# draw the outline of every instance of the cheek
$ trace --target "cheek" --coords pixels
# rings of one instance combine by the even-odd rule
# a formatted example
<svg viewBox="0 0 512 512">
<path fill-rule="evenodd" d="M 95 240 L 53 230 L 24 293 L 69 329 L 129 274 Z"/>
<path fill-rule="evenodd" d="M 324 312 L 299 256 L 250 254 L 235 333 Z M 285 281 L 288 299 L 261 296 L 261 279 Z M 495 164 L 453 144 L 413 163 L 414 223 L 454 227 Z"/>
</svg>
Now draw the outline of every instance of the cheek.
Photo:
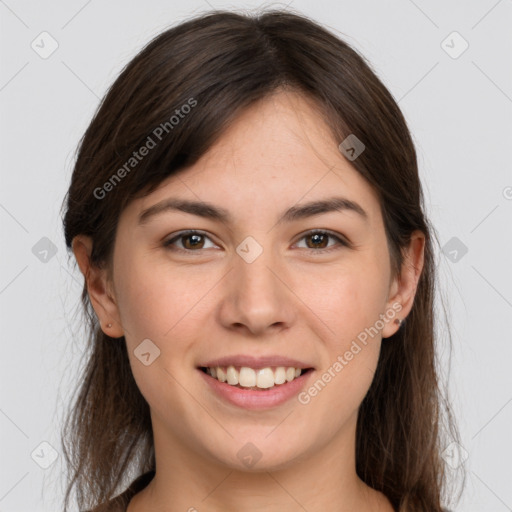
<svg viewBox="0 0 512 512">
<path fill-rule="evenodd" d="M 124 268 L 120 264 L 118 276 L 119 284 L 116 288 L 119 292 L 119 309 L 123 326 L 128 333 L 128 337 L 136 338 L 153 336 L 157 340 L 164 342 L 167 337 L 172 335 L 195 314 L 194 310 L 208 286 L 208 280 L 199 273 L 192 273 L 176 268 L 171 271 L 168 265 L 144 261 L 138 261 L 134 260 L 125 262 Z"/>
<path fill-rule="evenodd" d="M 378 254 L 367 255 L 335 270 L 328 271 L 329 279 L 318 274 L 315 280 L 308 280 L 309 284 L 318 283 L 312 289 L 316 291 L 308 297 L 308 303 L 317 317 L 322 321 L 317 322 L 318 329 L 327 334 L 323 337 L 326 350 L 326 358 L 323 362 L 323 367 L 317 378 L 329 381 L 326 385 L 331 391 L 321 393 L 328 406 L 338 409 L 347 407 L 347 411 L 357 408 L 371 384 L 380 353 L 382 327 L 379 316 L 384 312 L 387 294 L 388 270 Z M 329 326 L 326 331 L 321 324 Z M 317 286 L 320 281 L 324 286 Z M 321 389 L 321 382 L 317 387 Z"/>
<path fill-rule="evenodd" d="M 302 287 L 301 296 L 307 297 L 305 302 L 311 309 L 328 327 L 329 336 L 337 339 L 341 343 L 348 338 L 356 337 L 358 333 L 368 327 L 374 325 L 385 305 L 387 292 L 387 273 L 376 261 L 362 260 L 357 264 L 341 266 L 317 273 L 302 281 Z"/>
<path fill-rule="evenodd" d="M 175 269 L 171 272 L 169 266 L 127 261 L 124 268 L 125 274 L 120 273 L 124 269 L 119 265 L 117 290 L 119 295 L 118 303 L 133 375 L 141 392 L 153 409 L 162 413 L 169 408 L 183 410 L 189 398 L 175 379 L 185 371 L 191 356 L 196 332 L 201 323 L 199 318 L 202 304 L 201 299 L 212 285 L 206 287 L 204 276 L 196 275 Z M 146 343 L 144 352 L 150 352 L 149 360 L 158 354 L 149 365 L 145 365 L 138 357 L 142 352 L 138 348 L 142 341 L 147 339 L 151 340 L 155 345 Z"/>
<path fill-rule="evenodd" d="M 380 331 L 372 329 L 382 311 L 382 294 L 375 282 L 352 273 L 339 280 L 333 280 L 331 292 L 316 296 L 311 299 L 320 308 L 314 311 L 329 328 L 327 336 L 323 340 L 325 350 L 321 368 L 307 390 L 302 402 L 311 401 L 305 408 L 313 415 L 318 429 L 322 429 L 325 436 L 327 432 L 335 433 L 343 422 L 356 413 L 372 382 L 379 358 L 381 343 Z M 321 329 L 320 322 L 316 324 Z"/>
</svg>

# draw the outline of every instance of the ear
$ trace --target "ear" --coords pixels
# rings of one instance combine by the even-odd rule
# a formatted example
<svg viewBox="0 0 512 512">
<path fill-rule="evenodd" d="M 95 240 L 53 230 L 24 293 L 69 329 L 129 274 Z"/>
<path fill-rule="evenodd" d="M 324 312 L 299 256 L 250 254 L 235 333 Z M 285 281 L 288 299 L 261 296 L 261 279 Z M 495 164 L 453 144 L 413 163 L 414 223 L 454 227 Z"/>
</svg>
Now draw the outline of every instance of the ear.
<svg viewBox="0 0 512 512">
<path fill-rule="evenodd" d="M 89 236 L 81 235 L 76 235 L 72 242 L 72 248 L 80 270 L 85 279 L 90 300 L 98 318 L 102 329 L 105 334 L 113 338 L 122 337 L 124 333 L 121 323 L 118 307 L 106 269 L 98 267 L 91 262 L 92 240 Z M 107 326 L 111 323 L 111 327 Z"/>
<path fill-rule="evenodd" d="M 425 235 L 422 231 L 417 230 L 412 233 L 408 247 L 403 251 L 404 255 L 404 260 L 399 275 L 394 277 L 390 286 L 389 298 L 386 307 L 386 311 L 396 311 L 394 319 L 388 322 L 382 330 L 382 337 L 386 338 L 396 333 L 399 327 L 394 321 L 396 319 L 405 320 L 412 308 L 420 276 L 423 269 L 424 261 Z"/>
</svg>

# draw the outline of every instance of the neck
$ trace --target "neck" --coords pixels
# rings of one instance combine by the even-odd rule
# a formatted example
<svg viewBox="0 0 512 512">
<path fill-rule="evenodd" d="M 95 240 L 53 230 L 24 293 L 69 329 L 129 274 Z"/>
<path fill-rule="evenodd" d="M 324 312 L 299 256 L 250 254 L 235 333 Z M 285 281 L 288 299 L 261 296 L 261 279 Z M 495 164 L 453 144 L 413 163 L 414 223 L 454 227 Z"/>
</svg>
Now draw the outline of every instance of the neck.
<svg viewBox="0 0 512 512">
<path fill-rule="evenodd" d="M 394 512 L 385 496 L 366 485 L 357 475 L 355 469 L 355 420 L 345 431 L 323 446 L 314 446 L 310 453 L 301 453 L 300 460 L 288 461 L 286 466 L 244 471 L 224 465 L 216 460 L 208 459 L 187 447 L 183 442 L 174 442 L 164 435 L 157 418 L 153 418 L 156 462 L 156 473 L 150 484 L 132 499 L 126 512 L 138 512 L 143 510 L 149 512 L 217 511 L 230 512 L 293 512 L 304 510 L 311 512 L 354 512 Z"/>
</svg>

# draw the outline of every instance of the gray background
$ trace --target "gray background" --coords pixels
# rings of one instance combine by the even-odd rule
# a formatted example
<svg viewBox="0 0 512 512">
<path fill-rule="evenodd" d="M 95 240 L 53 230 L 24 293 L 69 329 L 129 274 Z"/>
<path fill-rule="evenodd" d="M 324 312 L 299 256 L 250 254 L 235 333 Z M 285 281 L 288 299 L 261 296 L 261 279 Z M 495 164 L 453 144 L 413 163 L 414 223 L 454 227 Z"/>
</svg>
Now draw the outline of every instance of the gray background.
<svg viewBox="0 0 512 512">
<path fill-rule="evenodd" d="M 511 323 L 512 313 L 512 242 L 512 179 L 510 149 L 512 141 L 512 1 L 397 1 L 295 0 L 289 5 L 331 28 L 365 55 L 401 106 L 414 136 L 430 215 L 445 251 L 438 253 L 441 290 L 449 309 L 454 345 L 451 361 L 446 342 L 440 348 L 440 356 L 461 431 L 463 446 L 446 452 L 454 467 L 467 455 L 467 481 L 462 501 L 454 510 L 472 512 L 512 510 L 512 443 L 510 437 L 512 420 Z M 63 469 L 59 438 L 63 409 L 68 403 L 85 341 L 75 317 L 83 280 L 66 255 L 59 210 L 70 179 L 75 148 L 105 90 L 128 61 L 154 35 L 193 14 L 214 8 L 252 9 L 262 5 L 258 2 L 184 1 L 62 1 L 47 2 L 0 0 L 1 46 L 0 100 L 2 108 L 0 214 L 1 238 L 0 301 L 2 341 L 0 363 L 1 388 L 0 401 L 0 512 L 59 510 Z M 47 31 L 59 46 L 47 59 L 40 54 L 51 49 L 52 40 L 41 32 Z M 460 55 L 465 40 L 470 46 Z"/>
</svg>

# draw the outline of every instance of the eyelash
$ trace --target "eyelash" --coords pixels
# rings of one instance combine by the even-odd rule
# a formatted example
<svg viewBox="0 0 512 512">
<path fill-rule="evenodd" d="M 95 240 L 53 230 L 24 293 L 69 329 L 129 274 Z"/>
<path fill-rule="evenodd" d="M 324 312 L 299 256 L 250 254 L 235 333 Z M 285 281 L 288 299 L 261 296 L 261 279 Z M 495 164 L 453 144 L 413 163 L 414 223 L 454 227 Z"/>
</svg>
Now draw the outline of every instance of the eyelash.
<svg viewBox="0 0 512 512">
<path fill-rule="evenodd" d="M 315 253 L 320 253 L 322 254 L 337 250 L 343 247 L 348 247 L 351 245 L 342 238 L 335 234 L 327 230 L 316 229 L 307 232 L 297 241 L 300 241 L 305 238 L 317 234 L 324 234 L 338 241 L 340 245 L 322 249 L 306 248 Z M 164 247 L 172 251 L 187 253 L 200 252 L 202 249 L 195 250 L 183 249 L 176 247 L 172 247 L 172 244 L 182 238 L 193 235 L 198 235 L 209 238 L 207 234 L 198 230 L 187 230 L 179 233 L 172 238 L 163 242 Z"/>
</svg>

